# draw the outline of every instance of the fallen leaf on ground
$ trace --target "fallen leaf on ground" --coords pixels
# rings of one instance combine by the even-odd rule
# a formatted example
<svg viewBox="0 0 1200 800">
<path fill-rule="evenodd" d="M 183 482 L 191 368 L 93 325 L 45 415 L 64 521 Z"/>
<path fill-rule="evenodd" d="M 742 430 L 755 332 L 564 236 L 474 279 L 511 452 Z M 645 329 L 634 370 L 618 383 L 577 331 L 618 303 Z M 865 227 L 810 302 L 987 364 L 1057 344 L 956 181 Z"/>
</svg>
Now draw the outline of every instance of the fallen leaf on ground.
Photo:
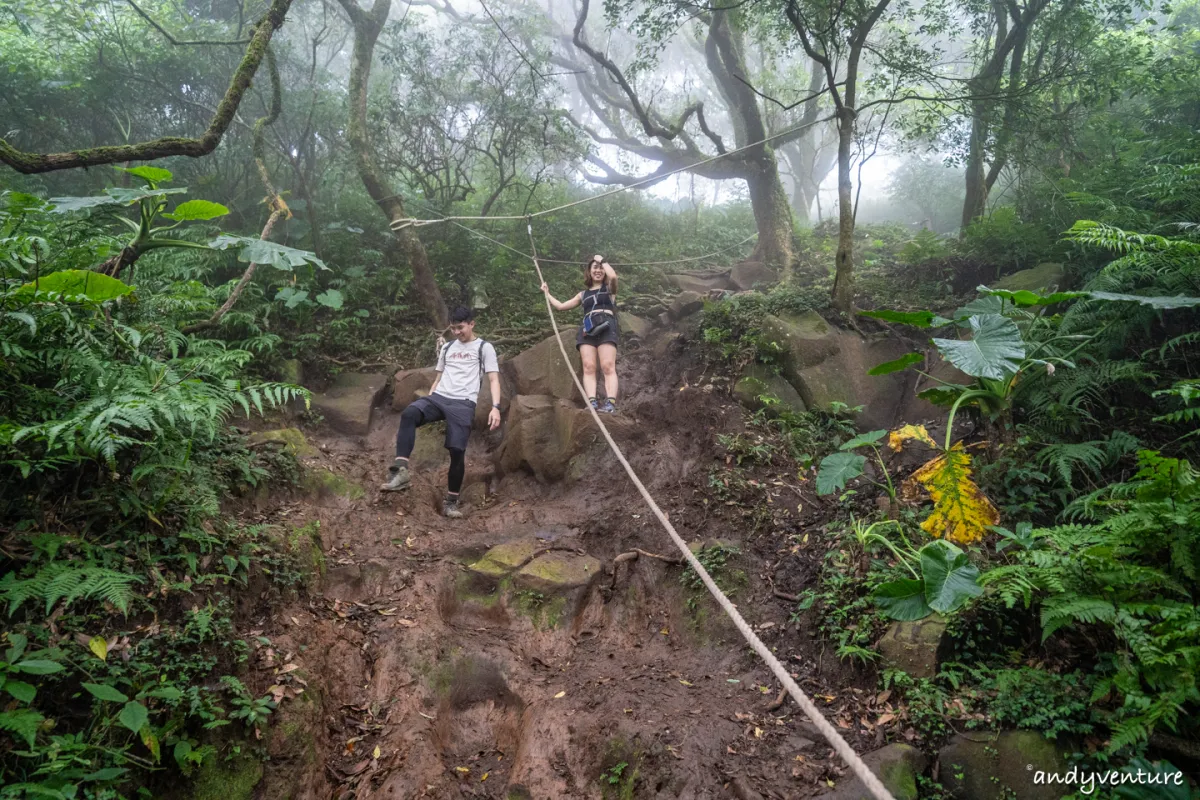
<svg viewBox="0 0 1200 800">
<path fill-rule="evenodd" d="M 381 749 L 378 745 L 373 749 L 372 757 L 377 761 L 381 756 Z"/>
<path fill-rule="evenodd" d="M 566 692 L 565 691 L 561 691 L 555 695 L 553 699 L 559 699 L 565 696 Z"/>
</svg>

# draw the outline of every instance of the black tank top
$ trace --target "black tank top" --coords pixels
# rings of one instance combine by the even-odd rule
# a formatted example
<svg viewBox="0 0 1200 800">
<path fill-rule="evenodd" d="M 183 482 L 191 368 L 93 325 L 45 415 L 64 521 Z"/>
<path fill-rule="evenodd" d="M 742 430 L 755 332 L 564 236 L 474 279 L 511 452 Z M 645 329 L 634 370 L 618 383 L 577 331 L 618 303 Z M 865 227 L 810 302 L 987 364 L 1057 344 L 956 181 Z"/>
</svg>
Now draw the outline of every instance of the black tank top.
<svg viewBox="0 0 1200 800">
<path fill-rule="evenodd" d="M 599 310 L 609 310 L 615 312 L 614 296 L 609 292 L 606 281 L 602 286 L 596 289 L 588 289 L 583 292 L 581 300 L 583 309 L 586 314 Z"/>
</svg>

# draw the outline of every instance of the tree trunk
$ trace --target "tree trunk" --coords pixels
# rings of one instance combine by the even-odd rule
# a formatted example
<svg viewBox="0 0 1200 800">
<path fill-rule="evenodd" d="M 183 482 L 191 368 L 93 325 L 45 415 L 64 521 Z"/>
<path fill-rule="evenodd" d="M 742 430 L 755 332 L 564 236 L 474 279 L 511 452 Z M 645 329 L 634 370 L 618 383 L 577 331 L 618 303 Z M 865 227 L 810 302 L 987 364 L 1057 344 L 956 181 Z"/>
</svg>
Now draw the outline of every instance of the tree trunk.
<svg viewBox="0 0 1200 800">
<path fill-rule="evenodd" d="M 851 153 L 856 112 L 853 108 L 845 107 L 838 110 L 838 182 L 839 234 L 834 285 L 832 295 L 832 305 L 847 316 L 852 312 L 853 300 L 853 237 L 855 224 L 852 193 L 851 168 Z"/>
<path fill-rule="evenodd" d="M 793 220 L 789 203 L 779 176 L 778 167 L 774 154 L 769 151 L 750 164 L 751 170 L 747 177 L 752 207 L 758 233 L 758 240 L 751 259 L 764 262 L 779 267 L 782 282 L 790 279 L 792 268 L 792 246 Z"/>
<path fill-rule="evenodd" d="M 391 0 L 377 0 L 369 14 L 361 9 L 355 0 L 338 0 L 350 16 L 356 30 L 349 82 L 350 110 L 347 137 L 359 175 L 368 193 L 391 223 L 407 218 L 402 198 L 387 189 L 380 175 L 367 134 L 366 117 L 369 79 L 374 47 L 390 12 Z M 448 324 L 448 309 L 438 286 L 425 249 L 412 228 L 405 228 L 393 233 L 412 270 L 414 286 L 420 303 L 437 330 L 443 330 Z"/>
<path fill-rule="evenodd" d="M 973 103 L 971 125 L 965 174 L 965 195 L 962 214 L 960 237 L 971 223 L 983 216 L 986 211 L 989 190 L 986 179 L 985 162 L 985 151 L 988 132 L 988 124 L 985 118 L 985 110 L 982 103 Z"/>
</svg>

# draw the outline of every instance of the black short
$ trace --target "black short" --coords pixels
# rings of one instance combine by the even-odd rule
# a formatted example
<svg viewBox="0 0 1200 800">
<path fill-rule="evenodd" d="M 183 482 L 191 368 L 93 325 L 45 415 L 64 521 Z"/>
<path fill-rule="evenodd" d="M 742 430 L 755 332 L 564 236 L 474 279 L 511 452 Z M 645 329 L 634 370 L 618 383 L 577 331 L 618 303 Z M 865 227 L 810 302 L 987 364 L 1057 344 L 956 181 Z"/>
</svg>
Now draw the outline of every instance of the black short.
<svg viewBox="0 0 1200 800">
<path fill-rule="evenodd" d="M 584 334 L 582 322 L 577 332 L 576 343 L 577 348 L 583 345 L 598 346 L 604 344 L 611 344 L 617 347 L 619 340 L 619 328 L 617 315 L 595 314 L 595 320 L 598 324 L 602 319 L 608 319 L 612 323 L 598 336 L 588 336 Z"/>
<path fill-rule="evenodd" d="M 442 420 L 446 420 L 445 448 L 466 450 L 473 423 L 476 403 L 468 400 L 448 398 L 435 393 L 416 400 L 409 406 L 421 412 L 422 417 L 421 424 Z"/>
</svg>

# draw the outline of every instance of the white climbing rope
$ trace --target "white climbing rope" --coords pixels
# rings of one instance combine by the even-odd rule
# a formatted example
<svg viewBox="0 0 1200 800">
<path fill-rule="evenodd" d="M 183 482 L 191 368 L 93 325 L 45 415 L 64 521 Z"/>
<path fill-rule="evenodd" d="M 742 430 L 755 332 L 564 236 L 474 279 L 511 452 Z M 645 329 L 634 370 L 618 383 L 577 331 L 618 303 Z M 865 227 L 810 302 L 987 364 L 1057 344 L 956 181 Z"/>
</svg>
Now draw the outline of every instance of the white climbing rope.
<svg viewBox="0 0 1200 800">
<path fill-rule="evenodd" d="M 546 306 L 564 362 L 588 410 L 612 450 L 652 511 L 690 566 L 699 576 L 713 597 L 729 617 L 748 644 L 763 660 L 790 695 L 873 796 L 878 800 L 894 800 L 893 796 L 839 733 L 824 717 L 766 645 L 760 640 L 737 610 L 717 585 L 672 525 L 643 484 L 613 439 L 597 412 L 588 401 L 585 389 L 570 365 L 570 360 L 562 340 L 548 295 L 544 295 Z M 533 263 L 541 284 L 545 282 L 540 267 L 530 219 L 526 218 Z"/>
</svg>

